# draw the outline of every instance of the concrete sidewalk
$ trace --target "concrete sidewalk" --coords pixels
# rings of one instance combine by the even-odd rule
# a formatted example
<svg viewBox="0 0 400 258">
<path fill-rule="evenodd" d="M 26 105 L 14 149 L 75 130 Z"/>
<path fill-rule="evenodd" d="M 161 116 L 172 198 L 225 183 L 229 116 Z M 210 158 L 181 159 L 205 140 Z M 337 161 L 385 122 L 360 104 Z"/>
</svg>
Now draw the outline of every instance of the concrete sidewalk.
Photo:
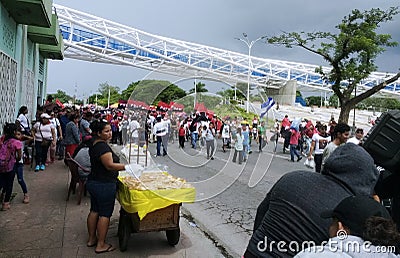
<svg viewBox="0 0 400 258">
<path fill-rule="evenodd" d="M 77 205 L 77 199 L 75 195 L 71 196 L 70 200 L 66 202 L 67 191 L 70 178 L 70 173 L 62 161 L 58 161 L 42 171 L 36 173 L 31 170 L 29 166 L 25 166 L 24 176 L 27 184 L 30 197 L 30 204 L 22 204 L 23 194 L 21 188 L 15 179 L 13 192 L 17 194 L 12 201 L 10 210 L 0 212 L 0 257 L 94 257 L 98 256 L 109 257 L 224 257 L 218 248 L 195 225 L 184 218 L 180 218 L 181 237 L 179 243 L 174 247 L 169 246 L 164 232 L 156 232 L 131 234 L 127 251 L 122 253 L 118 249 L 112 252 L 103 254 L 95 254 L 94 247 L 90 248 L 86 246 L 87 235 L 86 220 L 90 205 L 89 197 L 83 197 L 81 205 Z M 118 248 L 118 239 L 117 234 L 120 204 L 116 202 L 108 233 L 107 242 Z"/>
</svg>

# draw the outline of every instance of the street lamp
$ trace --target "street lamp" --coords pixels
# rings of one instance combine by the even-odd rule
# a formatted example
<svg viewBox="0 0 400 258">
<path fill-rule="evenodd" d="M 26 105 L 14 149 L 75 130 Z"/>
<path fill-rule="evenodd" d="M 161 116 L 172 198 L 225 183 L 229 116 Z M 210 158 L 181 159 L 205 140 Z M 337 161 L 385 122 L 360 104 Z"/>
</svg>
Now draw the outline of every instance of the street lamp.
<svg viewBox="0 0 400 258">
<path fill-rule="evenodd" d="M 108 84 L 108 105 L 107 107 L 109 110 L 110 106 L 110 87 Z"/>
<path fill-rule="evenodd" d="M 352 132 L 354 135 L 356 128 L 355 122 L 356 112 L 356 105 L 354 105 L 353 112 L 353 123 Z M 357 95 L 357 85 L 355 85 L 354 92 L 355 95 L 353 96 L 356 97 Z"/>
<path fill-rule="evenodd" d="M 247 95 L 247 99 L 246 112 L 249 113 L 249 109 L 250 87 L 250 83 L 251 65 L 251 49 L 256 42 L 265 38 L 266 38 L 266 36 L 262 36 L 256 39 L 257 40 L 249 41 L 249 40 L 246 33 L 243 33 L 243 38 L 234 38 L 243 42 L 247 45 L 248 49 L 248 76 Z"/>
<path fill-rule="evenodd" d="M 196 84 L 196 78 L 194 78 L 194 107 L 193 108 L 197 107 L 196 106 L 197 98 L 196 100 L 197 95 L 197 91 L 196 86 L 197 82 Z"/>
</svg>

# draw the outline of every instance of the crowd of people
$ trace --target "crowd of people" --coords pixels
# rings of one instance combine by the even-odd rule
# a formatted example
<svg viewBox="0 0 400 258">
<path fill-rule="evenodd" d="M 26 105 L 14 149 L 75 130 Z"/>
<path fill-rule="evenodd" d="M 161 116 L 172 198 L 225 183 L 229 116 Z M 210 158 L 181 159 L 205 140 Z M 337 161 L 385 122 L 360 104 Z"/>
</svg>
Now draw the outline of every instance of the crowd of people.
<svg viewBox="0 0 400 258">
<path fill-rule="evenodd" d="M 183 149 L 189 147 L 198 150 L 204 147 L 207 159 L 214 160 L 217 139 L 221 140 L 222 152 L 234 147 L 233 162 L 241 164 L 250 158 L 252 142 L 256 144 L 260 153 L 269 141 L 275 143 L 275 153 L 280 136 L 284 139 L 282 152 L 290 151 L 290 162 L 300 161 L 304 157 L 315 162 L 315 174 L 308 171 L 296 171 L 285 174 L 274 185 L 257 209 L 252 236 L 243 257 L 316 257 L 320 255 L 333 255 L 327 244 L 333 241 L 355 241 L 361 244 L 368 240 L 376 251 L 379 246 L 395 246 L 393 250 L 383 253 L 389 257 L 399 250 L 400 236 L 391 217 L 380 203 L 378 187 L 381 174 L 377 169 L 371 156 L 360 146 L 364 133 L 361 127 L 356 129 L 354 137 L 350 137 L 350 127 L 344 123 L 336 123 L 332 117 L 328 125 L 317 121 L 314 125 L 310 119 L 290 119 L 287 114 L 282 121 L 276 120 L 271 129 L 256 116 L 250 122 L 245 119 L 222 117 L 198 111 L 186 116 L 164 111 L 130 110 L 92 110 L 88 108 L 58 107 L 49 97 L 47 103 L 38 109 L 35 122 L 31 123 L 27 115 L 29 111 L 25 105 L 20 108 L 15 123 L 7 123 L 4 127 L 0 150 L 0 182 L 2 210 L 9 210 L 12 190 L 15 174 L 24 194 L 23 203 L 29 203 L 28 189 L 23 177 L 23 166 L 32 162 L 35 173 L 44 171 L 57 159 L 71 157 L 87 169 L 79 171 L 80 176 L 86 180 L 86 186 L 90 196 L 90 209 L 87 219 L 88 238 L 87 247 L 95 247 L 95 253 L 109 252 L 116 249 L 105 241 L 114 206 L 118 171 L 126 169 L 108 143 L 125 145 L 131 143 L 143 146 L 148 143 L 155 143 L 155 157 L 168 155 L 168 144 L 177 144 Z M 307 240 L 317 244 L 309 248 L 283 249 L 274 243 L 280 242 L 289 245 L 294 242 L 299 246 Z M 350 237 L 346 240 L 338 239 L 338 232 L 344 232 Z M 352 253 L 352 250 L 341 249 L 341 253 Z M 271 139 L 267 138 L 267 131 L 272 132 Z M 326 243 L 320 247 L 316 253 L 320 243 Z"/>
</svg>

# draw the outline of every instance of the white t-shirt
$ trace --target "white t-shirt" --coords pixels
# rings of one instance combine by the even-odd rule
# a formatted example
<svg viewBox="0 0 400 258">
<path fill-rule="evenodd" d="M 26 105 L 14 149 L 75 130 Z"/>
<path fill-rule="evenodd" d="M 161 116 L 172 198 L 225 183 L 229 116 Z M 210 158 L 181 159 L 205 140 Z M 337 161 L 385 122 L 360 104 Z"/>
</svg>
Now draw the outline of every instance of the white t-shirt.
<svg viewBox="0 0 400 258">
<path fill-rule="evenodd" d="M 29 127 L 29 123 L 27 118 L 24 114 L 20 114 L 17 119 L 24 128 L 28 128 Z"/>
<path fill-rule="evenodd" d="M 49 119 L 50 123 L 54 126 L 52 127 L 55 128 L 55 133 L 58 141 L 58 137 L 57 130 L 58 126 L 60 126 L 60 124 L 59 119 L 54 117 L 54 118 Z"/>
<path fill-rule="evenodd" d="M 209 127 L 207 130 L 206 128 L 205 135 L 206 136 L 204 136 L 207 142 L 208 141 L 212 141 L 214 140 L 215 130 L 214 128 L 210 129 Z"/>
<path fill-rule="evenodd" d="M 356 137 L 352 137 L 348 139 L 346 143 L 353 143 L 357 145 L 359 145 L 360 141 L 360 139 L 359 141 Z"/>
<path fill-rule="evenodd" d="M 329 136 L 324 137 L 317 133 L 313 135 L 312 140 L 313 141 L 315 142 L 315 146 L 314 151 L 315 149 L 315 154 L 323 154 L 323 152 L 328 143 L 331 141 L 331 137 Z"/>
<path fill-rule="evenodd" d="M 171 120 L 169 119 L 165 119 L 161 121 L 163 122 L 165 127 L 166 127 L 167 131 L 168 134 L 171 130 Z"/>
<path fill-rule="evenodd" d="M 322 166 L 324 166 L 326 160 L 334 150 L 338 147 L 334 142 L 330 142 L 326 147 L 324 150 L 323 155 Z"/>
<path fill-rule="evenodd" d="M 168 129 L 162 121 L 158 122 L 154 125 L 153 131 L 153 134 L 157 136 L 165 136 L 167 133 Z"/>
<path fill-rule="evenodd" d="M 140 124 L 136 120 L 132 120 L 131 122 L 130 120 L 129 127 L 130 131 L 133 138 L 137 138 L 139 137 L 138 130 L 140 128 Z"/>
<path fill-rule="evenodd" d="M 222 138 L 230 138 L 230 132 L 229 125 L 225 124 L 224 126 L 223 124 L 222 134 Z"/>
<path fill-rule="evenodd" d="M 41 140 L 44 138 L 48 140 L 53 140 L 52 129 L 54 130 L 54 125 L 51 123 L 44 125 L 40 122 L 36 122 L 34 126 L 35 132 L 35 138 L 39 141 L 43 141 Z M 42 134 L 43 136 L 43 138 L 42 138 Z"/>
</svg>

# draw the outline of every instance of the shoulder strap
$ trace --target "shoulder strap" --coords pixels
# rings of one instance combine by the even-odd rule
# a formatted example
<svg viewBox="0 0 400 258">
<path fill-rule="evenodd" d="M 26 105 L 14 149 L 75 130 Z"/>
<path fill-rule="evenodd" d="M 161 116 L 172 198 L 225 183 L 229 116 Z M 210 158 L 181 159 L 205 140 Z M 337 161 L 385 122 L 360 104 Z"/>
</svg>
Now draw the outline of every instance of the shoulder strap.
<svg viewBox="0 0 400 258">
<path fill-rule="evenodd" d="M 41 130 L 41 122 L 39 125 L 39 131 L 41 135 L 43 141 L 44 138 Z"/>
</svg>

